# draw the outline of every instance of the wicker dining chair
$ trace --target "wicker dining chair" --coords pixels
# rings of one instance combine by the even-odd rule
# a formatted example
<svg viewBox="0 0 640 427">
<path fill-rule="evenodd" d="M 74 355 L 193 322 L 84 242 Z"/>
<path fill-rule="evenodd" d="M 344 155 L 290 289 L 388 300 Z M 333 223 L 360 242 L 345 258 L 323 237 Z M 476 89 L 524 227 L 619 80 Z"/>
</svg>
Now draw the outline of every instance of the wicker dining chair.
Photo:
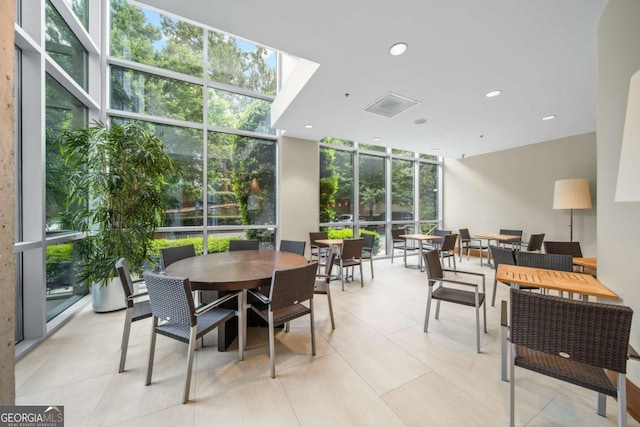
<svg viewBox="0 0 640 427">
<path fill-rule="evenodd" d="M 229 240 L 229 251 L 234 251 L 255 250 L 259 250 L 259 241 L 254 239 L 248 240 Z"/>
<path fill-rule="evenodd" d="M 573 271 L 573 257 L 569 255 L 547 254 L 532 252 L 516 252 L 516 261 L 519 266 L 533 267 L 547 269 L 565 271 Z"/>
<path fill-rule="evenodd" d="M 529 252 L 541 252 L 542 247 L 545 235 L 546 234 L 543 233 L 539 234 L 532 234 L 530 237 L 529 241 L 526 246 L 523 244 L 520 246 L 526 249 L 523 249 Z"/>
<path fill-rule="evenodd" d="M 363 242 L 363 247 L 361 261 L 368 261 L 370 264 L 371 270 L 371 274 L 372 280 L 374 277 L 373 259 L 374 247 L 374 239 L 375 241 L 374 235 L 366 233 L 362 234 Z"/>
<path fill-rule="evenodd" d="M 324 274 L 317 272 L 316 275 L 316 280 L 314 290 L 314 294 L 327 295 L 329 313 L 332 327 L 332 329 L 335 329 L 335 324 L 333 311 L 332 306 L 332 302 L 330 284 L 332 271 L 335 261 L 336 257 L 336 253 L 332 251 L 329 256 Z"/>
<path fill-rule="evenodd" d="M 324 231 L 317 232 L 309 232 L 310 254 L 309 261 L 318 261 L 319 265 L 323 265 L 325 259 L 330 250 L 329 245 L 317 242 L 317 240 L 324 240 L 328 239 L 328 232 Z"/>
<path fill-rule="evenodd" d="M 491 306 L 495 306 L 495 302 L 497 290 L 497 280 L 496 278 L 498 266 L 501 264 L 510 265 L 516 265 L 516 260 L 514 251 L 511 249 L 501 248 L 496 246 L 490 245 L 490 251 L 493 262 L 492 266 L 496 273 L 494 274 L 493 293 Z"/>
<path fill-rule="evenodd" d="M 583 257 L 581 249 L 579 242 L 557 241 L 545 241 L 544 244 L 545 253 L 552 254 L 569 255 L 580 258 Z"/>
<path fill-rule="evenodd" d="M 471 250 L 478 250 L 480 257 L 481 267 L 483 264 L 483 251 L 488 250 L 488 246 L 482 245 L 482 239 L 472 238 L 470 232 L 468 228 L 459 229 L 460 238 L 459 241 L 459 261 L 462 261 L 462 255 L 465 250 L 467 255 L 467 260 L 469 260 Z"/>
<path fill-rule="evenodd" d="M 241 299 L 241 292 L 231 293 L 201 307 L 195 308 L 191 286 L 188 278 L 176 277 L 148 272 L 144 272 L 143 277 L 148 289 L 153 317 L 153 323 L 149 359 L 145 385 L 151 384 L 155 351 L 156 335 L 159 334 L 188 344 L 187 367 L 185 386 L 182 403 L 186 403 L 189 399 L 189 395 L 193 361 L 197 340 L 236 315 L 235 310 L 219 307 L 225 303 L 235 298 L 238 302 L 238 315 L 243 317 L 243 309 Z M 244 332 L 240 326 L 244 322 L 238 318 L 238 354 L 239 360 L 243 360 Z"/>
<path fill-rule="evenodd" d="M 626 365 L 628 357 L 629 337 L 633 312 L 631 308 L 623 306 L 574 300 L 511 289 L 510 300 L 511 304 L 509 329 L 512 352 L 510 367 L 510 425 L 515 426 L 515 366 L 530 370 L 598 392 L 597 414 L 606 417 L 606 394 L 618 399 L 618 426 L 626 426 L 627 409 L 626 388 Z M 616 372 L 616 382 L 611 382 L 605 370 Z"/>
<path fill-rule="evenodd" d="M 192 244 L 174 247 L 170 247 L 161 249 L 161 254 L 162 268 L 163 270 L 170 265 L 177 261 L 187 258 L 196 256 L 194 244 Z"/>
<path fill-rule="evenodd" d="M 451 260 L 453 260 L 453 268 L 454 272 L 457 268 L 456 265 L 455 252 L 455 248 L 458 238 L 458 234 L 448 234 L 443 236 L 443 239 L 440 245 L 437 249 L 440 255 L 443 265 L 446 258 L 448 261 L 448 266 L 451 267 Z"/>
<path fill-rule="evenodd" d="M 274 271 L 268 297 L 261 293 L 250 290 L 248 291 L 259 301 L 251 305 L 252 310 L 268 323 L 269 331 L 269 350 L 271 366 L 271 377 L 275 378 L 276 374 L 275 367 L 275 328 L 301 316 L 310 315 L 310 325 L 312 349 L 312 356 L 316 354 L 313 299 L 318 264 L 314 262 L 302 266 Z M 309 306 L 304 305 L 307 301 Z"/>
<path fill-rule="evenodd" d="M 395 228 L 391 230 L 392 239 L 391 258 L 391 263 L 393 263 L 394 255 L 396 249 L 403 251 L 403 259 L 406 268 L 407 266 L 407 251 L 415 251 L 420 248 L 414 244 L 409 245 L 407 239 L 399 236 L 409 234 L 409 232 L 404 228 Z"/>
<path fill-rule="evenodd" d="M 304 241 L 281 240 L 280 245 L 280 251 L 294 253 L 303 256 L 305 251 L 306 242 Z"/>
<path fill-rule="evenodd" d="M 341 272 L 342 289 L 344 292 L 344 287 L 345 279 L 348 274 L 348 268 L 351 267 L 352 271 L 351 278 L 354 279 L 353 271 L 355 266 L 359 266 L 360 274 L 361 288 L 364 285 L 363 280 L 362 255 L 364 240 L 363 238 L 359 238 L 355 239 L 344 239 L 341 252 L 339 256 L 339 260 Z"/>
<path fill-rule="evenodd" d="M 522 240 L 521 239 L 523 234 L 522 230 L 500 229 L 499 234 L 504 235 L 517 236 L 521 238 L 502 242 L 503 247 L 508 247 L 515 250 L 521 249 L 520 248 Z"/>
<path fill-rule="evenodd" d="M 428 279 L 428 291 L 424 327 L 424 333 L 428 332 L 428 327 L 430 312 L 431 300 L 437 300 L 435 319 L 439 319 L 440 302 L 443 301 L 474 307 L 476 316 L 476 341 L 477 352 L 480 353 L 480 329 L 479 310 L 481 305 L 483 307 L 484 323 L 484 332 L 487 333 L 486 322 L 485 285 L 485 275 L 481 273 L 451 270 L 442 268 L 439 254 L 437 250 L 433 250 L 424 253 L 424 261 Z M 461 280 L 445 278 L 443 273 L 447 271 L 475 276 L 482 278 L 482 290 L 480 293 L 478 284 Z M 448 284 L 466 286 L 473 290 L 467 290 L 449 286 Z M 440 285 L 434 289 L 435 283 L 440 283 Z"/>
<path fill-rule="evenodd" d="M 152 316 L 150 303 L 147 297 L 149 292 L 145 291 L 134 293 L 134 283 L 143 283 L 143 279 L 132 280 L 125 257 L 121 258 L 116 261 L 116 269 L 125 294 L 126 304 L 126 311 L 121 346 L 121 354 L 118 373 L 125 371 L 125 366 L 131 327 L 132 323 Z"/>
</svg>

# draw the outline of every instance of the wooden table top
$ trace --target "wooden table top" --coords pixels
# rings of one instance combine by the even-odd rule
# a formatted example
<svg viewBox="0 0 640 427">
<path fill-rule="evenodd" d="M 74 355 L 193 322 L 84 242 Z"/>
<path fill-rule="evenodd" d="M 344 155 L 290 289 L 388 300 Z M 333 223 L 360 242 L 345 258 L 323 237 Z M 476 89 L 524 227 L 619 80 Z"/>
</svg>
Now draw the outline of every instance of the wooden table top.
<svg viewBox="0 0 640 427">
<path fill-rule="evenodd" d="M 408 234 L 406 235 L 400 235 L 399 237 L 412 240 L 439 240 L 443 239 L 444 236 L 438 236 L 427 234 Z"/>
<path fill-rule="evenodd" d="M 487 233 L 484 233 L 480 234 L 476 234 L 472 237 L 479 238 L 499 241 L 503 241 L 520 240 L 521 236 L 510 235 L 498 234 Z"/>
<path fill-rule="evenodd" d="M 587 258 L 573 257 L 573 264 L 579 266 L 588 268 L 597 269 L 597 258 Z"/>
<path fill-rule="evenodd" d="M 252 289 L 269 283 L 275 269 L 288 268 L 303 265 L 309 261 L 303 256 L 287 252 L 267 250 L 247 250 L 207 254 L 180 260 L 165 268 L 165 272 L 171 276 L 188 277 L 194 290 L 221 290 L 236 291 L 246 289 Z"/>
<path fill-rule="evenodd" d="M 343 244 L 343 239 L 319 239 L 314 241 L 317 243 L 318 243 L 330 246 L 338 246 Z"/>
<path fill-rule="evenodd" d="M 512 283 L 562 291 L 588 295 L 613 299 L 618 299 L 618 296 L 591 275 L 587 274 L 529 267 L 500 264 L 496 273 L 496 279 L 501 282 L 508 283 Z"/>
</svg>

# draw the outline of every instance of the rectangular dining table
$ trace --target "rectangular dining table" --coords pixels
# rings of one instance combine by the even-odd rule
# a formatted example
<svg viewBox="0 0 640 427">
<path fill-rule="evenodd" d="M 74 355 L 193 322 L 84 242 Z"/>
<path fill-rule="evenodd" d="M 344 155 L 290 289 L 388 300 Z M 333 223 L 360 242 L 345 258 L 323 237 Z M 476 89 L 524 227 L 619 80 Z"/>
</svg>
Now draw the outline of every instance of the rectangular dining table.
<svg viewBox="0 0 640 427">
<path fill-rule="evenodd" d="M 540 268 L 500 264 L 496 272 L 496 280 L 509 284 L 513 287 L 524 285 L 564 292 L 593 296 L 615 300 L 619 298 L 617 294 L 612 291 L 590 274 L 575 272 L 544 269 Z M 507 374 L 507 334 L 508 322 L 506 318 L 506 308 L 507 302 L 503 300 L 502 305 L 503 318 L 501 320 L 502 332 L 501 359 L 501 377 L 503 381 L 508 381 Z"/>
<path fill-rule="evenodd" d="M 418 241 L 419 245 L 419 257 L 418 268 L 423 271 L 422 265 L 423 249 L 423 241 L 442 241 L 443 236 L 438 236 L 427 234 L 407 234 L 398 236 L 407 240 L 414 240 Z"/>
<path fill-rule="evenodd" d="M 581 272 L 584 272 L 584 269 L 587 268 L 593 271 L 597 271 L 597 258 L 596 258 L 573 257 L 573 265 L 577 266 L 581 268 Z"/>
</svg>

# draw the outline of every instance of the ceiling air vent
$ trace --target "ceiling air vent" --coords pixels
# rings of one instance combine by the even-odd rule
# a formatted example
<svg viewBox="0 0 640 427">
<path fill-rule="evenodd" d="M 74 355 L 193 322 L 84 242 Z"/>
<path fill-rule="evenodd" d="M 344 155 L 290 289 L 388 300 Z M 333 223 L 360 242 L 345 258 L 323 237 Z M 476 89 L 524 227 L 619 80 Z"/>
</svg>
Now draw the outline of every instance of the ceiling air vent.
<svg viewBox="0 0 640 427">
<path fill-rule="evenodd" d="M 387 117 L 392 117 L 414 106 L 419 104 L 419 102 L 410 99 L 393 93 L 388 93 L 365 108 L 365 111 Z"/>
</svg>

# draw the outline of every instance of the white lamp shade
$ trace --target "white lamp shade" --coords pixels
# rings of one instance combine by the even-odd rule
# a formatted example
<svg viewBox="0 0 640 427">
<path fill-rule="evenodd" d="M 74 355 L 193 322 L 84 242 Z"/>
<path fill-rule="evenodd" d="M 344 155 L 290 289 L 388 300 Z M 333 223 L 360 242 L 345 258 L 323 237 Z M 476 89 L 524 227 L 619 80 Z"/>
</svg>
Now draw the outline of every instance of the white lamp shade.
<svg viewBox="0 0 640 427">
<path fill-rule="evenodd" d="M 640 69 L 631 77 L 629 91 L 625 122 L 622 142 L 615 197 L 615 202 L 640 201 Z"/>
<path fill-rule="evenodd" d="M 589 183 L 587 179 L 564 179 L 555 182 L 553 209 L 588 209 L 592 208 L 589 186 Z"/>
</svg>

